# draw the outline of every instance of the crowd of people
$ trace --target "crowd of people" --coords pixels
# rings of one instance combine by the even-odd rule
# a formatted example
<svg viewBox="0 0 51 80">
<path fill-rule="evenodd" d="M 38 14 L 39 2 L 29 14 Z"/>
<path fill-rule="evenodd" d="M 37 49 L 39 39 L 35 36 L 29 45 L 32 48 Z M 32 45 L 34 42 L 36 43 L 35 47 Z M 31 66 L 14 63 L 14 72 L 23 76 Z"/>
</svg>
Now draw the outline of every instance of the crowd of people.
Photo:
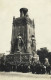
<svg viewBox="0 0 51 80">
<path fill-rule="evenodd" d="M 43 74 L 48 73 L 46 74 L 51 74 L 51 64 L 50 66 L 49 62 L 47 58 L 45 58 L 45 61 L 46 62 L 42 63 L 39 61 L 40 60 L 36 61 L 33 59 L 30 67 L 33 74 L 34 73 L 39 74 Z"/>
<path fill-rule="evenodd" d="M 7 64 L 3 62 L 6 62 L 2 59 L 0 60 L 0 71 L 19 71 L 19 72 L 31 72 L 35 74 L 46 74 L 47 73 L 47 74 L 51 74 L 51 64 L 49 63 L 48 58 L 45 58 L 44 63 L 41 63 L 40 60 L 38 60 L 39 58 L 37 58 L 37 57 L 35 58 L 35 57 L 32 57 L 32 59 L 29 65 L 28 64 L 19 64 L 16 67 L 15 65 L 12 65 L 7 63 Z M 37 58 L 37 59 L 36 59 Z"/>
</svg>

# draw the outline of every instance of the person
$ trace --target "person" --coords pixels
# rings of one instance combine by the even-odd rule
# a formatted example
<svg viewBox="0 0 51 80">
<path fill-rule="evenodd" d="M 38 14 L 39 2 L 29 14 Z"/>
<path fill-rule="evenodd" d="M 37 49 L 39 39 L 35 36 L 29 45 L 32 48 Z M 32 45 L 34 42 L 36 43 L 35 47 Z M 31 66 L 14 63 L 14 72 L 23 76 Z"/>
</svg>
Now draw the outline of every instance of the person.
<svg viewBox="0 0 51 80">
<path fill-rule="evenodd" d="M 45 66 L 49 66 L 50 65 L 48 59 L 49 58 L 45 58 L 45 63 L 44 64 Z"/>
<path fill-rule="evenodd" d="M 46 73 L 47 73 L 51 74 L 50 73 L 51 68 L 49 63 L 48 58 L 45 58 L 45 63 L 44 64 L 46 67 Z"/>
</svg>

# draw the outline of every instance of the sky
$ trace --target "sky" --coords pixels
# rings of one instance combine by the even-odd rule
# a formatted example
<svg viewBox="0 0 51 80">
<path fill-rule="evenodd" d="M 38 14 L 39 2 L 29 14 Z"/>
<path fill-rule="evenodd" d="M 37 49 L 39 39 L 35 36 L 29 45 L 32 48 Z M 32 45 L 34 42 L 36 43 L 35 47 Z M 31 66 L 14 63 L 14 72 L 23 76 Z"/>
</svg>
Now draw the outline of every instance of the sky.
<svg viewBox="0 0 51 80">
<path fill-rule="evenodd" d="M 27 8 L 28 8 L 29 17 L 32 19 L 34 19 L 35 25 L 35 33 L 36 45 L 36 49 L 39 49 L 43 47 L 47 47 L 48 50 L 51 51 L 51 0 L 0 0 L 0 53 L 4 53 L 8 54 L 8 50 L 9 52 L 11 48 L 11 42 L 12 30 L 12 26 L 13 16 L 15 16 L 15 18 L 19 17 L 20 15 L 20 11 L 19 13 L 20 8 L 24 7 Z"/>
</svg>

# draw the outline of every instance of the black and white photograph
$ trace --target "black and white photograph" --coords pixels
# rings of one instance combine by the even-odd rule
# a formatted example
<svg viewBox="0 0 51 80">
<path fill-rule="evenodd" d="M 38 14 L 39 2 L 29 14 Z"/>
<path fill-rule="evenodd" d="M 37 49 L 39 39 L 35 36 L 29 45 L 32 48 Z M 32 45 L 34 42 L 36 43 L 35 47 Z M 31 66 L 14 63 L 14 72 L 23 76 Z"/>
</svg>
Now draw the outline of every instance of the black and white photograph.
<svg viewBox="0 0 51 80">
<path fill-rule="evenodd" d="M 0 80 L 42 80 L 40 79 L 45 80 L 51 80 L 51 0 L 0 0 Z"/>
</svg>

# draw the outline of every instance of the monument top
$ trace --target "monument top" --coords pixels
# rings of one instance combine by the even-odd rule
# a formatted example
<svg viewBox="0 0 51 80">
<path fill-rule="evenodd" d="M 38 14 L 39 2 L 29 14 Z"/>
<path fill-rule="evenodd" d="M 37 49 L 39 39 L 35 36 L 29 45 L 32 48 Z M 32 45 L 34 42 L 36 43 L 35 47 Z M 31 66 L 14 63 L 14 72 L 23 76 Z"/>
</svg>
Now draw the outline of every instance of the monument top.
<svg viewBox="0 0 51 80">
<path fill-rule="evenodd" d="M 21 8 L 20 11 L 20 12 L 24 11 L 22 12 L 28 12 L 28 9 L 26 8 Z"/>
</svg>

